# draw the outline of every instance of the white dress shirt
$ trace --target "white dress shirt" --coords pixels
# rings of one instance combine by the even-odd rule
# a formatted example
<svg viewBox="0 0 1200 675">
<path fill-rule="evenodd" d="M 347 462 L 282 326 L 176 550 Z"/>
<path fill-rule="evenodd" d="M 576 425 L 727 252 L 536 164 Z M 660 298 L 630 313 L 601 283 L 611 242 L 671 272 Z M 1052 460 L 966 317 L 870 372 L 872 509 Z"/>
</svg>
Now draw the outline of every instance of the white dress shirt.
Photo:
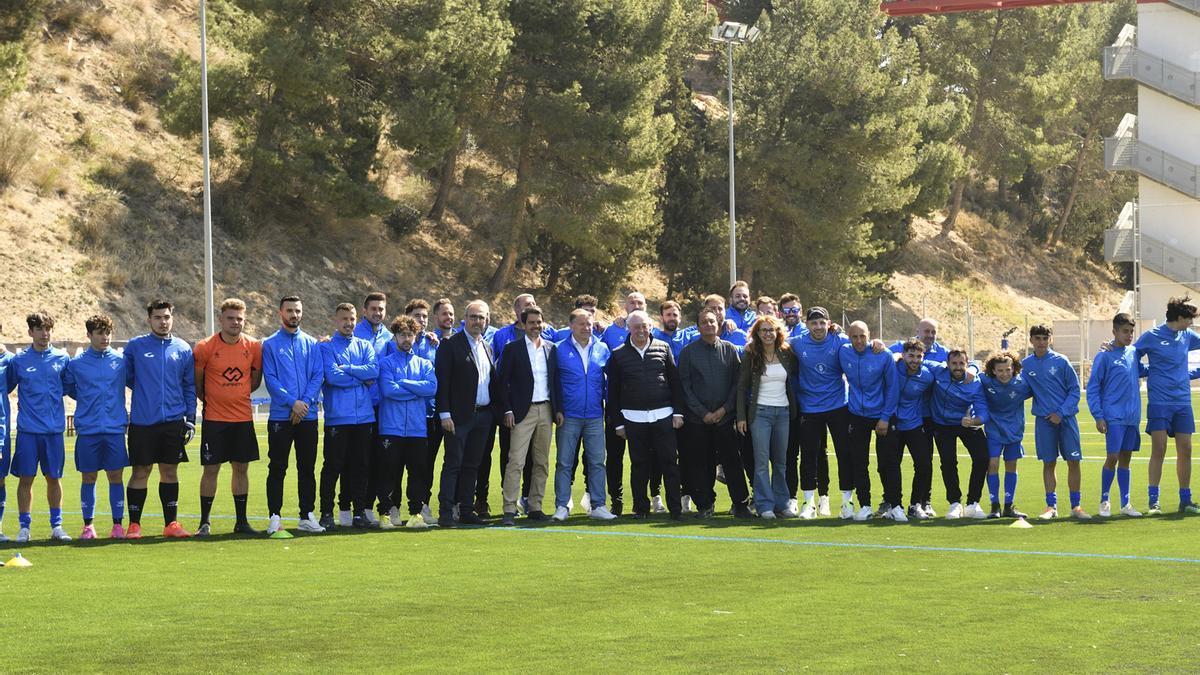
<svg viewBox="0 0 1200 675">
<path fill-rule="evenodd" d="M 530 361 L 533 378 L 533 390 L 531 402 L 536 404 L 549 401 L 548 361 L 540 341 L 536 343 L 526 335 L 524 339 L 527 352 Z"/>
<path fill-rule="evenodd" d="M 670 417 L 674 414 L 672 407 L 668 406 L 650 410 L 636 410 L 622 409 L 621 412 L 626 421 L 636 423 L 652 423 Z M 644 346 L 640 348 L 630 339 L 629 345 L 634 348 L 642 359 L 652 340 L 648 340 Z M 623 428 L 623 425 L 616 428 Z"/>
</svg>

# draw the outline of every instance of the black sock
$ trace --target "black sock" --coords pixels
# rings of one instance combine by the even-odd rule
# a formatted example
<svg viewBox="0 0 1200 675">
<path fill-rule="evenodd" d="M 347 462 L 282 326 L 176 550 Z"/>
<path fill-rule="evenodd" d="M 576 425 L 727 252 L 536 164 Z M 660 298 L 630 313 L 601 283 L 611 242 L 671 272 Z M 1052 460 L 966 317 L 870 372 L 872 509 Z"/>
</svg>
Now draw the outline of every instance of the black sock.
<svg viewBox="0 0 1200 675">
<path fill-rule="evenodd" d="M 140 520 L 144 504 L 147 498 L 148 492 L 148 488 L 137 488 L 127 487 L 127 504 L 129 512 L 129 516 L 131 524 L 140 524 Z"/>
<path fill-rule="evenodd" d="M 88 526 L 92 525 L 93 519 L 91 518 L 84 518 L 84 526 Z"/>
<path fill-rule="evenodd" d="M 177 505 L 179 490 L 178 483 L 159 483 L 159 495 L 162 503 L 165 523 L 169 524 L 177 520 Z"/>
<path fill-rule="evenodd" d="M 248 523 L 246 515 L 248 494 L 236 495 L 236 493 L 233 497 L 236 513 L 237 523 L 242 524 L 246 524 Z"/>
<path fill-rule="evenodd" d="M 210 514 L 215 497 L 207 497 L 202 495 L 200 498 L 201 504 L 201 524 L 208 524 L 210 519 Z"/>
</svg>

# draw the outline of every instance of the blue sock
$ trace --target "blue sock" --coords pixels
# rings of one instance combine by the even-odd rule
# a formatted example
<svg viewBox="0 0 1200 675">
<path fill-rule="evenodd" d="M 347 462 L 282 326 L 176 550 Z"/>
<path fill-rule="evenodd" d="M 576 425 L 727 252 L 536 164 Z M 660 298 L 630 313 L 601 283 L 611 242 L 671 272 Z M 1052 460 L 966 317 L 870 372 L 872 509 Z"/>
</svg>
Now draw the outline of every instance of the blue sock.
<svg viewBox="0 0 1200 675">
<path fill-rule="evenodd" d="M 80 499 L 82 515 L 85 525 L 90 524 L 94 516 L 96 496 L 95 483 L 88 484 L 83 482 L 80 487 Z"/>
<path fill-rule="evenodd" d="M 1115 471 L 1106 467 L 1102 467 L 1102 474 L 1101 502 L 1105 502 L 1110 501 L 1110 492 L 1113 481 L 1116 475 Z"/>
<path fill-rule="evenodd" d="M 1077 491 L 1070 491 L 1069 493 L 1071 505 L 1072 509 L 1080 507 L 1081 502 L 1081 492 Z"/>
<path fill-rule="evenodd" d="M 1057 507 L 1057 496 L 1055 492 L 1047 492 L 1046 495 L 1046 503 L 1048 507 Z"/>
<path fill-rule="evenodd" d="M 1014 471 L 1006 472 L 1004 481 L 1005 501 L 1005 505 L 1010 505 L 1014 502 L 1016 489 L 1018 481 L 1018 473 Z"/>
<path fill-rule="evenodd" d="M 125 496 L 124 486 L 120 483 L 109 483 L 109 498 L 110 508 L 114 524 L 120 523 L 123 519 L 124 514 Z"/>
<path fill-rule="evenodd" d="M 50 523 L 52 527 L 57 527 L 62 525 L 62 512 L 61 508 L 50 508 Z"/>
<path fill-rule="evenodd" d="M 1159 502 L 1159 486 L 1155 485 L 1151 485 L 1147 487 L 1148 491 L 1148 497 L 1150 505 L 1157 505 Z"/>
<path fill-rule="evenodd" d="M 32 520 L 30 512 L 19 512 L 19 526 L 22 528 L 30 528 Z"/>
<path fill-rule="evenodd" d="M 1130 503 L 1131 471 L 1129 468 L 1118 468 L 1116 471 L 1116 477 L 1119 488 L 1122 508 Z"/>
<path fill-rule="evenodd" d="M 998 474 L 993 473 L 989 473 L 986 477 L 987 484 L 992 504 L 999 503 L 998 495 L 1000 480 Z"/>
<path fill-rule="evenodd" d="M 1192 503 L 1191 491 L 1190 488 L 1181 488 L 1179 491 L 1180 505 L 1187 505 Z"/>
</svg>

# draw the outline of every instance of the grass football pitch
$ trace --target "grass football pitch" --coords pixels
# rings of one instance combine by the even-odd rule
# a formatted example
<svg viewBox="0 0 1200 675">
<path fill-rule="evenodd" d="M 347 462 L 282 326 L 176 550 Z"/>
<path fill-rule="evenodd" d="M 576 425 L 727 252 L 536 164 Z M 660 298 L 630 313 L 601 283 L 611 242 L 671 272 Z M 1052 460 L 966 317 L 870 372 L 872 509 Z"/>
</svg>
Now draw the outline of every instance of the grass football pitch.
<svg viewBox="0 0 1200 675">
<path fill-rule="evenodd" d="M 564 524 L 415 531 L 338 532 L 279 540 L 233 537 L 228 474 L 223 471 L 210 540 L 162 540 L 155 475 L 143 520 L 148 537 L 139 542 L 107 541 L 107 493 L 100 479 L 96 521 L 101 540 L 49 543 L 43 486 L 34 487 L 34 543 L 0 545 L 0 560 L 20 551 L 34 566 L 1 570 L 4 672 L 134 671 L 138 670 L 287 672 L 368 671 L 632 672 L 637 671 L 911 671 L 916 672 L 1195 671 L 1200 643 L 1190 619 L 1200 597 L 1200 518 L 1177 516 L 1173 447 L 1162 480 L 1163 505 L 1170 515 L 1075 522 L 1068 518 L 1015 530 L 1009 521 L 845 522 L 832 517 L 810 521 L 736 521 L 728 515 L 729 499 L 718 483 L 718 517 L 710 521 L 594 522 L 577 512 Z M 1086 411 L 1079 416 L 1084 442 L 1084 505 L 1096 513 L 1103 443 Z M 1030 421 L 1016 502 L 1031 515 L 1041 512 L 1043 492 Z M 189 530 L 197 526 L 199 463 L 181 466 L 180 519 Z M 265 426 L 259 425 L 263 460 L 251 466 L 250 509 L 257 527 L 265 527 Z M 72 537 L 82 528 L 69 437 L 64 509 Z M 1149 438 L 1133 463 L 1133 501 L 1144 511 Z M 5 532 L 16 533 L 15 480 L 9 478 Z M 936 466 L 933 492 L 940 517 L 947 510 Z M 284 512 L 295 516 L 294 474 L 290 471 Z M 1066 465 L 1058 467 L 1061 511 L 1067 511 Z M 500 512 L 498 479 L 493 477 L 492 511 Z M 969 460 L 960 453 L 964 490 Z M 905 462 L 905 498 L 912 468 Z"/>
</svg>

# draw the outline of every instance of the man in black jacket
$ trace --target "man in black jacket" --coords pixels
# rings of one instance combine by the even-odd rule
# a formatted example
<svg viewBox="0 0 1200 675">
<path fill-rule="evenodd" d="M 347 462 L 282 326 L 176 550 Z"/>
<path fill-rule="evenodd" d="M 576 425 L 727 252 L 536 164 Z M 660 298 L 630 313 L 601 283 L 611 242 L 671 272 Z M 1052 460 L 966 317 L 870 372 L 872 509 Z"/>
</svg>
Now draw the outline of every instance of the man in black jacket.
<svg viewBox="0 0 1200 675">
<path fill-rule="evenodd" d="M 631 312 L 626 321 L 630 336 L 612 354 L 608 363 L 608 412 L 612 425 L 619 436 L 628 440 L 631 460 L 631 485 L 634 501 L 634 519 L 645 519 L 650 511 L 650 501 L 647 493 L 652 457 L 657 457 L 662 470 L 668 509 L 673 519 L 681 519 L 680 487 L 675 430 L 683 426 L 683 397 L 675 362 L 669 344 L 651 338 L 649 316 L 642 310 Z"/>
<path fill-rule="evenodd" d="M 502 425 L 512 433 L 502 486 L 504 499 L 502 525 L 514 525 L 527 457 L 532 467 L 528 488 L 528 517 L 532 520 L 546 520 L 542 506 L 548 477 L 552 422 L 559 408 L 553 384 L 557 375 L 555 344 L 543 338 L 544 323 L 541 310 L 535 304 L 522 308 L 519 318 L 524 334 L 506 345 L 503 350 L 495 388 L 497 402 L 495 409 L 503 412 Z"/>
<path fill-rule="evenodd" d="M 435 358 L 435 372 L 437 379 L 436 407 L 445 436 L 444 459 L 440 481 L 438 525 L 450 528 L 454 523 L 453 509 L 456 504 L 459 510 L 459 523 L 481 525 L 484 521 L 472 511 L 478 469 L 492 423 L 491 393 L 490 386 L 494 371 L 494 357 L 482 334 L 488 325 L 489 311 L 487 303 L 477 299 L 466 307 L 465 330 L 440 343 Z"/>
</svg>

